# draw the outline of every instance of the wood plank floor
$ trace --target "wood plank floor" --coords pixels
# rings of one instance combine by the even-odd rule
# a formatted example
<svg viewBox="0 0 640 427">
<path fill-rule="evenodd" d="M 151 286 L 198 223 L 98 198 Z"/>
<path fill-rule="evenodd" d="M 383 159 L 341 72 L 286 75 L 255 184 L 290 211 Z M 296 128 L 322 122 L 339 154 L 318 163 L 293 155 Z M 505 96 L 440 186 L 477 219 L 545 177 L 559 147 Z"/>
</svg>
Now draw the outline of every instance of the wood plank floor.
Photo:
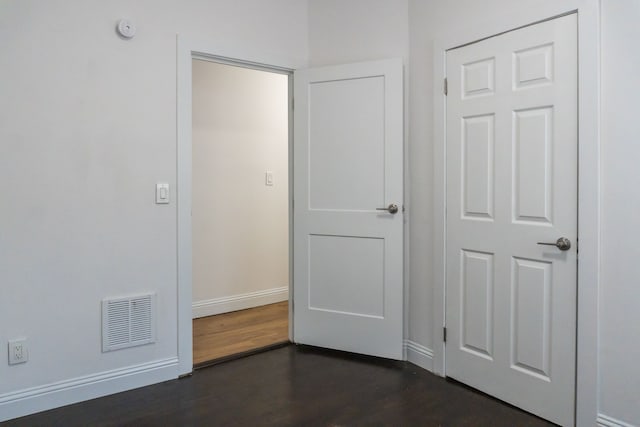
<svg viewBox="0 0 640 427">
<path fill-rule="evenodd" d="M 288 301 L 281 302 L 244 310 L 196 319 L 193 320 L 193 363 L 196 365 L 233 355 L 288 341 Z"/>
<path fill-rule="evenodd" d="M 8 422 L 7 426 L 268 426 L 378 426 L 469 427 L 473 426 L 518 427 L 550 426 L 551 424 L 461 385 L 433 375 L 410 363 L 363 357 L 313 348 L 290 345 L 285 347 L 239 359 L 196 371 L 192 376 L 49 411 Z"/>
</svg>

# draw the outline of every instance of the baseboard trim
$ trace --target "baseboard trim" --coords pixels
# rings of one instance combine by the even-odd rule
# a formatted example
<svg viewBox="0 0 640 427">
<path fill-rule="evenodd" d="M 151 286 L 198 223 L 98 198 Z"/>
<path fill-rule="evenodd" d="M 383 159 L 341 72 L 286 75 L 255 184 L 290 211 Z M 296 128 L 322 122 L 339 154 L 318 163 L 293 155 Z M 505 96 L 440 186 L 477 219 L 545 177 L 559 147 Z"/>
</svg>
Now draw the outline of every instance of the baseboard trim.
<svg viewBox="0 0 640 427">
<path fill-rule="evenodd" d="M 621 421 L 609 416 L 602 414 L 598 414 L 597 421 L 597 426 L 600 427 L 638 427 L 631 424 Z"/>
<path fill-rule="evenodd" d="M 196 318 L 215 315 L 228 312 L 246 309 L 279 302 L 286 301 L 289 297 L 289 289 L 287 285 L 283 287 L 273 288 L 265 290 L 207 300 L 197 301 L 193 303 L 192 308 L 193 318 Z"/>
<path fill-rule="evenodd" d="M 406 349 L 407 359 L 408 361 L 417 365 L 418 366 L 431 372 L 433 372 L 433 351 L 430 349 L 422 345 L 410 340 L 405 340 L 404 345 Z"/>
<path fill-rule="evenodd" d="M 161 360 L 103 372 L 12 392 L 0 395 L 0 422 L 59 407 L 137 388 L 177 378 L 178 358 L 169 358 Z"/>
</svg>

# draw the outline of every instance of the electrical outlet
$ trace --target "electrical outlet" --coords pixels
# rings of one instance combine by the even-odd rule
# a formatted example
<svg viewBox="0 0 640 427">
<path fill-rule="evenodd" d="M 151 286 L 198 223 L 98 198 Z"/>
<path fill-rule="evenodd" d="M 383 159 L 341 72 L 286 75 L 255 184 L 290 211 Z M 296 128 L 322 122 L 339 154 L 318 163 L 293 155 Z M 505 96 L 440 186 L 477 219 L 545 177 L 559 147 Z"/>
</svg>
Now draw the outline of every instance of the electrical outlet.
<svg viewBox="0 0 640 427">
<path fill-rule="evenodd" d="M 27 342 L 26 337 L 22 339 L 9 340 L 8 345 L 8 353 L 9 365 L 13 365 L 28 362 L 28 353 Z"/>
</svg>

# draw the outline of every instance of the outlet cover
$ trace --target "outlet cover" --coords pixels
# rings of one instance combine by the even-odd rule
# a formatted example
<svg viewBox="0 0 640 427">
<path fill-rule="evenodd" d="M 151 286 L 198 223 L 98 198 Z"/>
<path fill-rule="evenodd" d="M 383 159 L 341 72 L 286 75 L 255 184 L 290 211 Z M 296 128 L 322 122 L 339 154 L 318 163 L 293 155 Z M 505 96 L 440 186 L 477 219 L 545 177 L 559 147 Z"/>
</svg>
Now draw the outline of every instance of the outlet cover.
<svg viewBox="0 0 640 427">
<path fill-rule="evenodd" d="M 28 362 L 28 356 L 27 339 L 16 339 L 8 341 L 8 359 L 9 365 L 13 365 Z"/>
</svg>

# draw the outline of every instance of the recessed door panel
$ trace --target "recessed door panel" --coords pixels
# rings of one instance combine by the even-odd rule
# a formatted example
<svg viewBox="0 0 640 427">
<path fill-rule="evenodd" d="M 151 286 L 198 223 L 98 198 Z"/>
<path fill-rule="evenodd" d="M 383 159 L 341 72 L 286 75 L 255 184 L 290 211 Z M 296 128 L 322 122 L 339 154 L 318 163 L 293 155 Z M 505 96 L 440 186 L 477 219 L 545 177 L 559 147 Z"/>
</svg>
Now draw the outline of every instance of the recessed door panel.
<svg viewBox="0 0 640 427">
<path fill-rule="evenodd" d="M 309 101 L 312 106 L 309 111 L 309 197 L 310 209 L 349 210 L 369 210 L 373 207 L 382 206 L 385 200 L 384 185 L 385 159 L 384 112 L 384 96 L 385 82 L 383 76 L 321 82 L 315 82 L 309 85 Z M 366 153 L 366 161 L 363 161 L 363 153 Z"/>
<path fill-rule="evenodd" d="M 534 87 L 551 83 L 553 79 L 553 44 L 550 43 L 545 45 L 528 48 L 514 53 L 514 88 L 518 89 Z"/>
<path fill-rule="evenodd" d="M 462 316 L 461 323 L 462 327 L 461 342 L 462 349 L 490 359 L 492 355 L 493 305 L 493 282 L 494 278 L 493 263 L 493 254 L 463 250 L 461 256 L 461 266 L 462 272 L 461 276 Z"/>
<path fill-rule="evenodd" d="M 469 218 L 492 219 L 493 213 L 494 143 L 494 115 L 489 115 L 463 118 L 462 129 L 463 134 L 462 167 L 463 175 L 462 179 L 463 187 L 463 216 Z"/>
<path fill-rule="evenodd" d="M 553 107 L 544 107 L 513 112 L 514 142 L 513 146 L 514 158 L 514 189 L 515 221 L 532 221 L 548 223 L 553 222 L 551 217 L 553 194 L 552 179 Z"/>
<path fill-rule="evenodd" d="M 526 373 L 541 376 L 544 380 L 549 380 L 550 324 L 551 271 L 552 267 L 551 262 L 514 258 L 512 266 L 513 270 L 511 327 L 512 333 L 512 366 Z"/>
<path fill-rule="evenodd" d="M 463 98 L 467 98 L 490 95 L 494 92 L 495 78 L 494 72 L 495 58 L 487 58 L 462 65 Z"/>
<path fill-rule="evenodd" d="M 350 236 L 311 235 L 309 241 L 309 309 L 330 311 L 358 316 L 384 317 L 384 239 Z"/>
</svg>

